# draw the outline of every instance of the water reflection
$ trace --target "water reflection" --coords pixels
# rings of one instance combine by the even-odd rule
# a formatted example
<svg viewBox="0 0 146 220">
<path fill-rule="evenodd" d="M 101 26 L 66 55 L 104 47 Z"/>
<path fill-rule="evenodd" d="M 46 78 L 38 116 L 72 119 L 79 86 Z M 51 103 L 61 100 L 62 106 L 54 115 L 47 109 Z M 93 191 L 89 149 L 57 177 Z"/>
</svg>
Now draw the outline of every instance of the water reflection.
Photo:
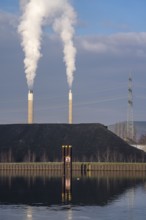
<svg viewBox="0 0 146 220">
<path fill-rule="evenodd" d="M 32 215 L 32 208 L 33 207 L 29 206 L 27 208 L 27 218 L 25 219 L 29 220 L 33 220 Z"/>
<path fill-rule="evenodd" d="M 62 179 L 62 202 L 66 204 L 67 203 L 71 202 L 72 198 L 72 177 L 70 176 L 63 176 Z"/>
<path fill-rule="evenodd" d="M 127 197 L 129 210 L 130 209 L 134 207 L 135 193 L 135 188 L 130 188 L 132 189 L 129 189 L 126 195 Z"/>
<path fill-rule="evenodd" d="M 111 203 L 123 194 L 125 193 L 127 196 L 128 206 L 133 208 L 135 190 L 139 185 L 143 185 L 143 189 L 146 184 L 146 178 L 145 173 L 111 172 L 104 172 L 90 173 L 90 176 L 86 175 L 83 176 L 79 173 L 73 173 L 72 179 L 63 177 L 58 173 L 53 174 L 48 172 L 42 173 L 35 172 L 31 173 L 27 172 L 23 173 L 18 172 L 14 173 L 4 172 L 0 174 L 0 204 L 26 204 L 32 206 L 48 206 L 64 204 L 79 205 L 89 205 L 105 206 Z M 27 220 L 32 220 L 32 209 L 28 206 L 27 213 L 26 211 Z M 69 208 L 68 215 L 68 219 L 72 219 L 72 212 Z"/>
</svg>

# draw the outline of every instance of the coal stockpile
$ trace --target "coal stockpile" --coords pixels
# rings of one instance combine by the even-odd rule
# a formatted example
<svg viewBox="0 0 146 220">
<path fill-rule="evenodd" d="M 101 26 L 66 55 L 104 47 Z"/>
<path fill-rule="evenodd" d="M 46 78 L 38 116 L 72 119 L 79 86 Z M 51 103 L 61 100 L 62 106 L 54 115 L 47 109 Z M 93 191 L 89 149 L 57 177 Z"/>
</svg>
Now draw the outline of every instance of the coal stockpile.
<svg viewBox="0 0 146 220">
<path fill-rule="evenodd" d="M 73 161 L 83 161 L 116 162 L 142 162 L 146 161 L 146 154 L 142 151 L 135 148 L 129 145 L 123 140 L 107 129 L 107 127 L 101 124 L 95 124 L 22 124 L 0 125 L 0 162 L 25 162 L 54 161 L 61 161 L 61 151 L 62 145 L 72 145 L 73 153 Z"/>
</svg>

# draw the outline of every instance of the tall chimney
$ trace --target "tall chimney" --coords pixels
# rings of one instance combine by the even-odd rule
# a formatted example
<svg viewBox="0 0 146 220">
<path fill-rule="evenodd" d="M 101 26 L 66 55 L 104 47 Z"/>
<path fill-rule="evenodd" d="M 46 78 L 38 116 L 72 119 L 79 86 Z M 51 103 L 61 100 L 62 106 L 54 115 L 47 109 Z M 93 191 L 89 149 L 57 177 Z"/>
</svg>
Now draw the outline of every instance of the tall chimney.
<svg viewBox="0 0 146 220">
<path fill-rule="evenodd" d="M 72 124 L 73 119 L 72 114 L 72 91 L 70 89 L 69 94 L 69 124 Z"/>
<path fill-rule="evenodd" d="M 29 90 L 28 95 L 28 124 L 32 124 L 33 122 L 33 91 L 31 90 Z"/>
</svg>

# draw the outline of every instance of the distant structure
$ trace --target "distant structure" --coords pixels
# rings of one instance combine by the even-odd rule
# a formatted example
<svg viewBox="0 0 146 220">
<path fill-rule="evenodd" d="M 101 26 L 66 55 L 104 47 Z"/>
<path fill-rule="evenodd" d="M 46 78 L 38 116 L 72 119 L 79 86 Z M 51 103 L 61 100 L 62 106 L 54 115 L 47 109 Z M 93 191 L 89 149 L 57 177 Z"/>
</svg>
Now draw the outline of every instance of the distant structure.
<svg viewBox="0 0 146 220">
<path fill-rule="evenodd" d="M 28 95 L 28 124 L 32 124 L 33 122 L 33 91 L 31 90 L 29 90 Z"/>
<path fill-rule="evenodd" d="M 118 136 L 123 139 L 125 139 L 126 133 L 125 135 L 126 131 L 125 127 L 126 129 L 126 123 L 124 122 L 117 122 L 114 127 L 114 131 L 112 128 L 112 131 Z"/>
<path fill-rule="evenodd" d="M 70 89 L 69 94 L 69 119 L 68 120 L 69 124 L 72 124 L 73 120 L 72 111 L 72 92 Z"/>
<path fill-rule="evenodd" d="M 121 121 L 120 123 L 120 121 L 112 125 L 109 125 L 108 128 L 110 130 L 122 139 L 126 141 L 127 141 L 127 121 Z"/>
<path fill-rule="evenodd" d="M 126 134 L 126 139 L 129 143 L 130 142 L 134 141 L 135 137 L 134 130 L 133 112 L 133 92 L 132 85 L 133 87 L 132 82 L 132 76 L 129 76 L 128 89 L 128 104 L 127 115 L 127 119 Z"/>
<path fill-rule="evenodd" d="M 128 98 L 127 115 L 127 120 L 122 122 L 118 122 L 112 126 L 113 125 L 109 126 L 109 129 L 113 132 L 118 136 L 126 141 L 130 144 L 134 144 L 136 140 L 136 133 L 134 125 L 133 112 L 133 91 L 132 76 L 130 75 L 128 79 Z"/>
</svg>

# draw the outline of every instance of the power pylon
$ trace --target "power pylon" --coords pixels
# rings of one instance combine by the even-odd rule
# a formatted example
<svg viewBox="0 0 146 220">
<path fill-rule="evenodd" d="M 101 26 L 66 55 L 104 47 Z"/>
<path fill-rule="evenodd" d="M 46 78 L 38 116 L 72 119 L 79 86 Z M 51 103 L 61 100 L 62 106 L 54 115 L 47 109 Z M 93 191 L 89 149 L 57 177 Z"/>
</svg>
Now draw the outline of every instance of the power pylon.
<svg viewBox="0 0 146 220">
<path fill-rule="evenodd" d="M 127 135 L 126 133 L 127 138 L 126 136 L 127 141 L 131 141 L 130 142 L 134 141 L 135 137 L 133 136 L 135 136 L 134 132 L 134 128 L 133 113 L 133 87 L 132 80 L 132 76 L 129 76 L 128 89 L 128 102 L 127 117 L 127 130 L 126 128 L 127 132 L 126 131 Z"/>
</svg>

